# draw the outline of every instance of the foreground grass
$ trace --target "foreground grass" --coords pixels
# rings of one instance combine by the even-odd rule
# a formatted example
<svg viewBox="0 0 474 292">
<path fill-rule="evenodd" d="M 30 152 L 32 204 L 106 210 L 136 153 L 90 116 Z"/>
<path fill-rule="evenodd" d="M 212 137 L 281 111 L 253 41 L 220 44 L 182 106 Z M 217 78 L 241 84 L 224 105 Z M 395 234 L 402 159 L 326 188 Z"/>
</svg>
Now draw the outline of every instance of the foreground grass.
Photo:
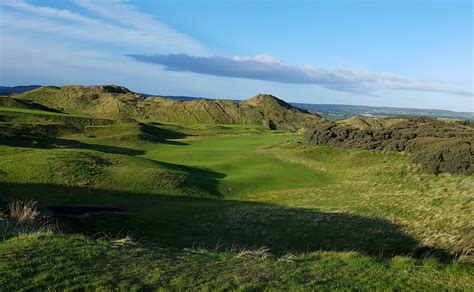
<svg viewBox="0 0 474 292">
<path fill-rule="evenodd" d="M 150 247 L 118 246 L 116 242 L 109 240 L 93 240 L 76 236 L 48 236 L 15 238 L 0 243 L 0 285 L 6 290 L 31 289 L 35 290 L 58 289 L 157 289 L 163 286 L 170 290 L 227 290 L 232 289 L 259 290 L 356 289 L 421 289 L 425 290 L 452 289 L 468 290 L 473 287 L 474 281 L 472 277 L 473 267 L 467 267 L 456 263 L 442 265 L 434 260 L 416 260 L 404 257 L 396 257 L 385 260 L 377 260 L 354 253 L 316 252 L 294 256 L 290 254 L 279 257 L 269 257 L 265 252 L 257 251 L 249 252 L 190 249 L 185 250 Z"/>
</svg>

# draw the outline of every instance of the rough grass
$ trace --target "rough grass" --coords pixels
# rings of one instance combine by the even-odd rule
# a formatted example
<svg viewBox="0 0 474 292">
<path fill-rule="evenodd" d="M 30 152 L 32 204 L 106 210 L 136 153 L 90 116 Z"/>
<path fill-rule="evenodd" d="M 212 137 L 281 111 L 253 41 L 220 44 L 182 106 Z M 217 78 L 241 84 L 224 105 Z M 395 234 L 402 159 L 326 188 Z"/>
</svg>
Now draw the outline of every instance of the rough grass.
<svg viewBox="0 0 474 292">
<path fill-rule="evenodd" d="M 303 188 L 296 190 L 255 195 L 245 198 L 253 200 L 307 208 L 312 206 L 321 210 L 354 214 L 375 218 L 381 218 L 403 225 L 405 230 L 425 245 L 434 246 L 458 252 L 473 244 L 474 227 L 471 219 L 474 214 L 474 197 L 472 191 L 474 180 L 473 175 L 461 175 L 443 174 L 438 176 L 424 173 L 419 166 L 412 165 L 408 156 L 396 153 L 371 151 L 337 149 L 326 146 L 307 146 L 300 144 L 290 143 L 285 146 L 267 150 L 267 154 L 277 156 L 283 159 L 301 163 L 315 169 L 330 173 L 334 183 L 316 187 Z"/>
<path fill-rule="evenodd" d="M 25 201 L 13 200 L 8 203 L 6 210 L 0 210 L 0 234 L 2 241 L 12 237 L 25 236 L 35 236 L 49 234 L 56 230 L 56 226 L 50 223 L 48 218 L 42 214 L 38 208 L 37 202 L 31 200 Z"/>
</svg>

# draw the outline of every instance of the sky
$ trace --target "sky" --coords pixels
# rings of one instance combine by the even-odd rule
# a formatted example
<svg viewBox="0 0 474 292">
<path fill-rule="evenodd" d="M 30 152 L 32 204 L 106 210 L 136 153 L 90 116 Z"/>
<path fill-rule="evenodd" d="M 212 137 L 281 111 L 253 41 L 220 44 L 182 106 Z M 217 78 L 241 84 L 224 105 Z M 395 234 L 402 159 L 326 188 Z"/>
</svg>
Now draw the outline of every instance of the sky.
<svg viewBox="0 0 474 292">
<path fill-rule="evenodd" d="M 473 80 L 473 0 L 351 0 L 289 1 L 173 0 L 165 1 L 81 0 L 60 1 L 46 0 L 0 0 L 0 85 L 7 86 L 36 84 L 45 85 L 79 84 L 83 85 L 118 84 L 137 92 L 164 95 L 194 96 L 214 98 L 245 99 L 259 93 L 269 93 L 291 102 L 345 104 L 443 109 L 462 111 L 474 111 Z"/>
</svg>

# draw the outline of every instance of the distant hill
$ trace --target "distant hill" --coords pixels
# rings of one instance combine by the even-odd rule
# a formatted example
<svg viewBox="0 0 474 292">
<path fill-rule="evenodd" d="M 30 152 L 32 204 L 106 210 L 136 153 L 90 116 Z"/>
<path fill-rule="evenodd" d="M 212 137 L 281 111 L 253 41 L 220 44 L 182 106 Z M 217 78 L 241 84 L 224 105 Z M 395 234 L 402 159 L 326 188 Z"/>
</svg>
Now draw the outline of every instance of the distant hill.
<svg viewBox="0 0 474 292">
<path fill-rule="evenodd" d="M 391 117 L 404 117 L 423 116 L 435 118 L 449 118 L 474 120 L 474 112 L 458 112 L 446 110 L 432 109 L 401 108 L 397 107 L 382 107 L 358 105 L 334 104 L 316 104 L 298 103 L 290 102 L 289 104 L 300 109 L 304 109 L 322 114 L 325 117 L 331 119 L 343 119 L 354 116 L 368 116 Z M 168 98 L 186 101 L 200 99 L 204 99 L 201 97 L 179 96 L 162 96 Z M 144 94 L 145 97 L 152 96 Z M 235 100 L 234 101 L 239 102 L 239 100 Z"/>
<path fill-rule="evenodd" d="M 295 107 L 319 113 L 325 117 L 331 119 L 344 119 L 353 116 L 368 116 L 391 117 L 404 117 L 423 116 L 435 118 L 449 118 L 474 120 L 474 112 L 458 112 L 446 110 L 432 109 L 401 108 L 395 107 L 382 107 L 358 105 L 334 104 L 316 104 L 298 103 L 290 102 L 289 104 Z M 187 101 L 199 99 L 205 99 L 201 97 L 179 96 L 162 96 L 164 97 L 172 99 Z M 153 95 L 144 95 L 146 97 Z M 235 100 L 234 101 L 239 102 L 239 100 Z"/>
<path fill-rule="evenodd" d="M 62 112 L 76 114 L 84 114 L 100 118 L 166 122 L 216 124 L 236 124 L 263 125 L 273 129 L 278 129 L 282 128 L 294 130 L 306 127 L 321 119 L 320 116 L 307 110 L 301 110 L 271 95 L 261 94 L 239 103 L 231 100 L 222 100 L 196 99 L 185 101 L 163 97 L 145 97 L 141 94 L 135 93 L 122 86 L 110 85 L 101 85 L 99 86 L 64 86 L 60 87 L 48 86 L 39 88 L 16 95 L 13 98 L 22 101 L 41 105 Z"/>
<path fill-rule="evenodd" d="M 325 117 L 331 119 L 343 119 L 354 116 L 368 116 L 391 117 L 404 117 L 423 116 L 435 118 L 444 118 L 463 119 L 474 120 L 474 112 L 458 112 L 446 110 L 432 109 L 401 108 L 397 107 L 382 107 L 358 105 L 334 104 L 316 104 L 298 103 L 290 102 L 289 104 L 300 109 L 304 109 L 322 114 Z M 204 99 L 200 97 L 178 96 L 163 96 L 168 98 L 186 101 L 200 99 Z M 144 95 L 148 97 L 152 95 Z M 234 101 L 239 102 L 239 100 L 235 100 Z"/>
<path fill-rule="evenodd" d="M 10 95 L 16 93 L 22 93 L 31 90 L 41 87 L 40 85 L 30 85 L 26 86 L 15 86 L 11 87 L 5 86 L 0 86 L 0 95 Z"/>
<path fill-rule="evenodd" d="M 370 116 L 393 117 L 424 116 L 435 118 L 444 118 L 467 119 L 474 120 L 474 112 L 456 112 L 447 110 L 429 109 L 400 108 L 396 107 L 380 107 L 356 105 L 332 104 L 313 104 L 291 103 L 291 104 L 300 108 L 311 110 L 333 118 L 345 118 L 353 116 Z"/>
<path fill-rule="evenodd" d="M 296 103 L 288 103 L 297 108 L 316 112 L 321 114 L 325 117 L 331 119 L 344 119 L 353 116 L 368 116 L 391 117 L 404 117 L 423 116 L 435 118 L 449 118 L 474 120 L 474 112 L 458 112 L 446 110 L 432 109 L 399 108 L 397 107 L 382 107 L 358 105 L 334 104 L 318 104 Z M 0 86 L 0 95 L 9 95 L 15 93 L 21 93 L 41 87 L 38 85 L 32 85 L 28 86 L 18 86 L 12 87 Z M 183 101 L 190 101 L 203 99 L 208 100 L 216 100 L 202 97 L 180 96 L 173 96 L 159 95 L 159 97 Z M 144 98 L 155 97 L 158 95 L 139 93 L 138 95 L 143 96 Z M 231 100 L 238 103 L 241 100 Z"/>
</svg>

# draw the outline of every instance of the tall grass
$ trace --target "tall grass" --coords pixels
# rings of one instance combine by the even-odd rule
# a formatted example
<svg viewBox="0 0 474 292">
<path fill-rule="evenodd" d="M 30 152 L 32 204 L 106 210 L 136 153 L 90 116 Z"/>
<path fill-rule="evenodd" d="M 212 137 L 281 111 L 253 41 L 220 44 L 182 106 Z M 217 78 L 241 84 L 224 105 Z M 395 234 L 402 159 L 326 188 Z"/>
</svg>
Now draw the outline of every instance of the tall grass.
<svg viewBox="0 0 474 292">
<path fill-rule="evenodd" d="M 37 235 L 53 233 L 57 230 L 57 226 L 51 223 L 51 219 L 46 216 L 42 215 L 38 207 L 38 203 L 32 200 L 20 201 L 19 199 L 8 203 L 6 212 L 0 212 L 0 237 L 5 240 L 12 237 L 24 235 Z"/>
</svg>

